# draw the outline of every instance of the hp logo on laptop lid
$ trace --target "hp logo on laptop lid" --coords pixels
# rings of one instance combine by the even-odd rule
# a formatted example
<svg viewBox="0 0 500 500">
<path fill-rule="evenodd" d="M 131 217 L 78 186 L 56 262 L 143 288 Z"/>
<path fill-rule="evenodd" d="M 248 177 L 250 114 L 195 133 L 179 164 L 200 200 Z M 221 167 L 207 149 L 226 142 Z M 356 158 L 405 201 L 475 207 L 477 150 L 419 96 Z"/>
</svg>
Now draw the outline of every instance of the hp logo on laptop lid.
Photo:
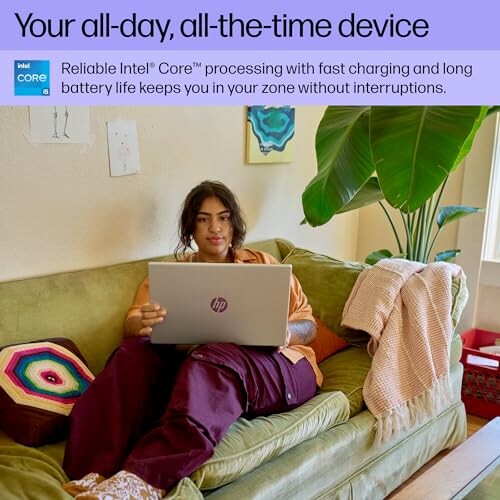
<svg viewBox="0 0 500 500">
<path fill-rule="evenodd" d="M 211 300 L 210 305 L 211 309 L 215 312 L 217 313 L 221 313 L 225 311 L 228 307 L 228 303 L 226 299 L 222 297 L 216 297 Z"/>
</svg>

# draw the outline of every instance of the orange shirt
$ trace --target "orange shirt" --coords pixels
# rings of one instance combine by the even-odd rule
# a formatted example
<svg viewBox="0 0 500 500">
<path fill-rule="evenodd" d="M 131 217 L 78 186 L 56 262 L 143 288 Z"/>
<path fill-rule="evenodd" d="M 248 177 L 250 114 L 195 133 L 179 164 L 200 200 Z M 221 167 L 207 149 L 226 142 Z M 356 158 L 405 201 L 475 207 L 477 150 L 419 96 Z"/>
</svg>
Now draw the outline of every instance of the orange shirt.
<svg viewBox="0 0 500 500">
<path fill-rule="evenodd" d="M 290 286 L 290 296 L 288 321 L 302 320 L 309 320 L 315 323 L 311 308 L 297 278 L 292 274 Z M 315 353 L 311 347 L 300 345 L 292 345 L 282 349 L 281 353 L 294 363 L 305 357 L 306 357 L 315 372 L 318 386 L 321 386 L 323 378 L 316 361 Z M 234 252 L 234 263 L 280 264 L 273 256 L 263 252 L 246 249 L 239 249 Z M 150 302 L 149 285 L 149 281 L 147 277 L 138 288 L 133 305 L 129 309 L 126 318 L 135 315 L 140 315 L 140 307 L 144 304 Z M 186 256 L 185 261 L 192 261 L 193 254 Z"/>
</svg>

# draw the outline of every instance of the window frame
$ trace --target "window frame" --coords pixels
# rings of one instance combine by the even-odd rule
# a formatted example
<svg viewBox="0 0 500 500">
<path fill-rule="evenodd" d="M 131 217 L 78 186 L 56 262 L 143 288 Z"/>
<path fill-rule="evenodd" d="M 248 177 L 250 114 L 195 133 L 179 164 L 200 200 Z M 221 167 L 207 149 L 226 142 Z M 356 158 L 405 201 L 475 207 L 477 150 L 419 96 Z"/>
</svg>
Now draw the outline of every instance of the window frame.
<svg viewBox="0 0 500 500">
<path fill-rule="evenodd" d="M 484 242 L 482 254 L 482 261 L 486 263 L 500 263 L 500 117 L 496 116 L 495 139 L 488 195 L 484 235 Z"/>
</svg>

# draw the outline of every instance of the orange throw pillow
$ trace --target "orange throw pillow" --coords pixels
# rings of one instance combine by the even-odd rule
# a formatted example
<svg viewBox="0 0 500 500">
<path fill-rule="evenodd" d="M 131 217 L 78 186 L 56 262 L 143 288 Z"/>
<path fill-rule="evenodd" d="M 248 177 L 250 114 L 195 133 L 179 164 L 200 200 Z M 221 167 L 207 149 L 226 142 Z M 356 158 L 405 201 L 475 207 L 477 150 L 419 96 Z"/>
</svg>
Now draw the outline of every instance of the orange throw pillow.
<svg viewBox="0 0 500 500">
<path fill-rule="evenodd" d="M 318 327 L 316 339 L 309 345 L 315 351 L 316 357 L 318 363 L 322 361 L 334 353 L 349 346 L 349 343 L 335 333 L 318 318 L 315 318 Z"/>
</svg>

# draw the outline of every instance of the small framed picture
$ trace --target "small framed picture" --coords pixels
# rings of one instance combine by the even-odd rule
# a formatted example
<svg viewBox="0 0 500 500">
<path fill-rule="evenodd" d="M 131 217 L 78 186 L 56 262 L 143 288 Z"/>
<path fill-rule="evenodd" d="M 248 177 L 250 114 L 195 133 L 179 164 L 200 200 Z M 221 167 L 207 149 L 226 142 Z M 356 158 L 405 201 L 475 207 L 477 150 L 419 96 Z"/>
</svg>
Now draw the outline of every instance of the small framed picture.
<svg viewBox="0 0 500 500">
<path fill-rule="evenodd" d="M 294 138 L 295 124 L 295 107 L 291 106 L 263 106 L 256 105 L 247 107 L 247 123 L 246 160 L 248 164 L 269 163 L 284 163 L 293 161 Z"/>
</svg>

